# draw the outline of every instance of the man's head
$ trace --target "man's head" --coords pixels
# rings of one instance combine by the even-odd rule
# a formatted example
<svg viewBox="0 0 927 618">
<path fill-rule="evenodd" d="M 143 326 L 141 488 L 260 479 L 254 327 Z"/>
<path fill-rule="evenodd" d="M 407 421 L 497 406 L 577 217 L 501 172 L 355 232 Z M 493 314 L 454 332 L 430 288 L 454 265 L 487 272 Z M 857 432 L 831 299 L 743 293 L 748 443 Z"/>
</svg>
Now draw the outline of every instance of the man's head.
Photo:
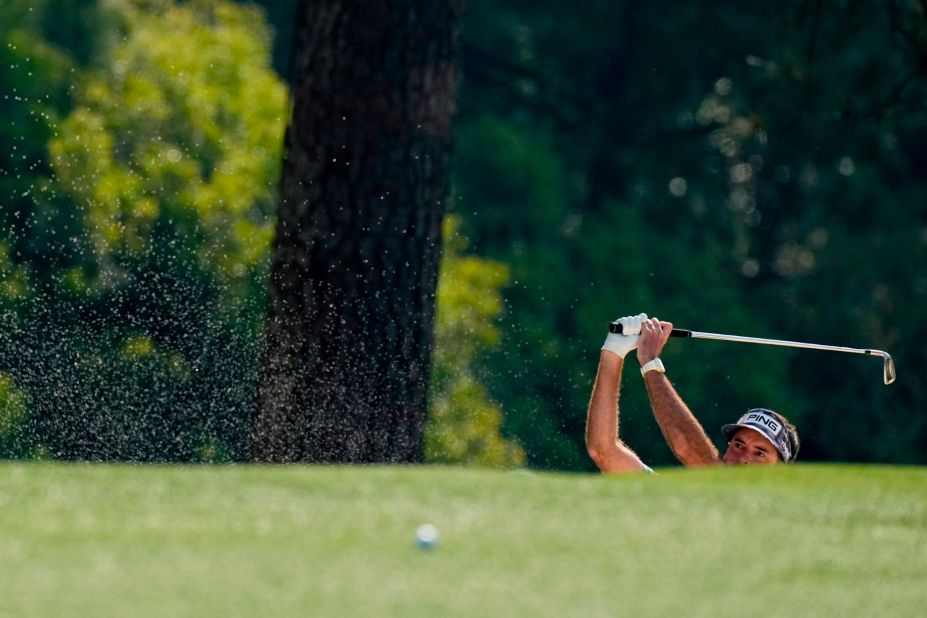
<svg viewBox="0 0 927 618">
<path fill-rule="evenodd" d="M 726 464 L 770 464 L 794 461 L 797 455 L 800 443 L 796 429 L 784 416 L 768 409 L 758 408 L 750 410 L 739 419 L 737 423 L 724 425 L 720 430 L 729 444 L 723 459 Z"/>
</svg>

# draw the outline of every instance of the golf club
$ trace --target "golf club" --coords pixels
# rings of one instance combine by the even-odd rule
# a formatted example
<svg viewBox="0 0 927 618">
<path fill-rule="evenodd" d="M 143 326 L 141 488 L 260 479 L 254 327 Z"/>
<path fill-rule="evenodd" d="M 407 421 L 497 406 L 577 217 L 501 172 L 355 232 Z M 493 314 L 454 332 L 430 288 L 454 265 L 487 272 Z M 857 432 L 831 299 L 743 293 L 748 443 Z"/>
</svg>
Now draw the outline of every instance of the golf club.
<svg viewBox="0 0 927 618">
<path fill-rule="evenodd" d="M 864 349 L 790 341 L 752 337 L 701 332 L 674 328 L 669 336 L 675 337 L 703 339 L 798 348 L 859 354 L 883 357 L 884 362 L 883 369 L 883 380 L 886 385 L 893 383 L 896 378 L 896 371 L 893 359 L 887 352 L 873 349 Z M 609 332 L 618 334 L 622 334 L 622 325 L 613 321 L 609 326 Z"/>
</svg>

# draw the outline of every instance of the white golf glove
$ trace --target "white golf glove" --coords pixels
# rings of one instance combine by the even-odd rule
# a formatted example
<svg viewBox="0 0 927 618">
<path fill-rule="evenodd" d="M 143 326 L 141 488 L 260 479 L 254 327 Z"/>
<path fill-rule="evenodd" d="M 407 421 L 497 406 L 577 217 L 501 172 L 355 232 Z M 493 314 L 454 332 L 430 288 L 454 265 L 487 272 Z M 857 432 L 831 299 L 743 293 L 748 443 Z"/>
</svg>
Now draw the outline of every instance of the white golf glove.
<svg viewBox="0 0 927 618">
<path fill-rule="evenodd" d="M 644 312 L 636 316 L 631 316 L 619 318 L 616 322 L 622 325 L 622 330 L 623 334 L 609 333 L 601 349 L 610 351 L 616 354 L 623 359 L 628 352 L 636 349 L 638 342 L 642 322 L 648 318 Z"/>
</svg>

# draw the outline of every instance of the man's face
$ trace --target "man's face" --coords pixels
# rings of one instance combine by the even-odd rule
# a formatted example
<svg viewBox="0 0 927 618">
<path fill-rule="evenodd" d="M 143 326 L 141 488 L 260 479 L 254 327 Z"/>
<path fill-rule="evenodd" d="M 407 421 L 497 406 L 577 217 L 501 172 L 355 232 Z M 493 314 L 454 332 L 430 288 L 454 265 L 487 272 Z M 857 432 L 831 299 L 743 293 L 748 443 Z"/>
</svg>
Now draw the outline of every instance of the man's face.
<svg viewBox="0 0 927 618">
<path fill-rule="evenodd" d="M 777 464 L 780 460 L 779 453 L 768 440 L 755 430 L 747 428 L 740 428 L 731 439 L 723 459 L 725 464 Z"/>
</svg>

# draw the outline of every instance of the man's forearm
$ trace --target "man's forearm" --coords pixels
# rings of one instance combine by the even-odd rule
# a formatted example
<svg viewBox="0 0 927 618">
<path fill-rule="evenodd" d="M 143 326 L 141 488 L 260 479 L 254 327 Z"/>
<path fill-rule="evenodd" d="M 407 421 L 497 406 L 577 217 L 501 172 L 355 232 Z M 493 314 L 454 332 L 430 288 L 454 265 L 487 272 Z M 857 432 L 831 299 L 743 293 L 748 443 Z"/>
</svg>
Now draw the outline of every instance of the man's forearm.
<svg viewBox="0 0 927 618">
<path fill-rule="evenodd" d="M 618 439 L 619 418 L 618 399 L 623 359 L 610 352 L 604 351 L 600 355 L 600 361 L 588 409 L 586 431 L 586 445 L 590 456 L 602 472 L 616 472 L 639 471 L 644 468 L 638 456 Z"/>
<path fill-rule="evenodd" d="M 657 371 L 649 371 L 645 376 L 645 383 L 656 420 L 664 436 L 677 458 L 686 466 L 698 466 L 718 464 L 720 460 L 718 452 L 705 433 L 703 428 L 680 397 L 665 374 Z"/>
</svg>

